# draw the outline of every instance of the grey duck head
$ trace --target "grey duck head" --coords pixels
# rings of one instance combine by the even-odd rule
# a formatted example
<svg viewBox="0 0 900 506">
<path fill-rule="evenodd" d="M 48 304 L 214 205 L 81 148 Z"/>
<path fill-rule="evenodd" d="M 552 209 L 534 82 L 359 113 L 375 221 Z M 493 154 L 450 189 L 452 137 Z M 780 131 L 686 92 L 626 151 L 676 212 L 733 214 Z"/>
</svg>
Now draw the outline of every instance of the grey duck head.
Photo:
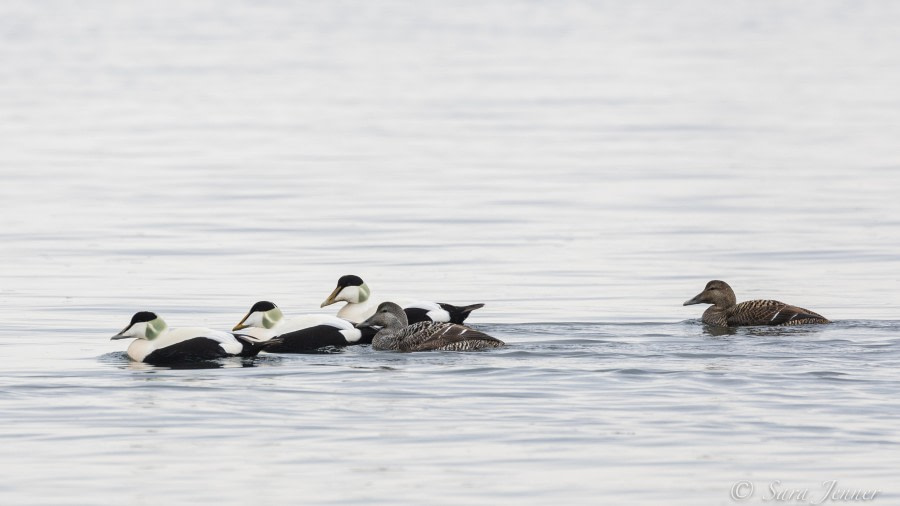
<svg viewBox="0 0 900 506">
<path fill-rule="evenodd" d="M 708 282 L 704 290 L 693 298 L 683 303 L 684 306 L 703 303 L 712 304 L 721 308 L 727 308 L 736 305 L 736 297 L 733 291 L 729 285 L 723 281 L 717 280 L 713 280 Z"/>
<path fill-rule="evenodd" d="M 359 328 L 377 326 L 387 329 L 398 330 L 408 326 L 408 318 L 402 307 L 392 302 L 383 302 L 377 308 L 375 314 L 355 326 Z"/>
</svg>

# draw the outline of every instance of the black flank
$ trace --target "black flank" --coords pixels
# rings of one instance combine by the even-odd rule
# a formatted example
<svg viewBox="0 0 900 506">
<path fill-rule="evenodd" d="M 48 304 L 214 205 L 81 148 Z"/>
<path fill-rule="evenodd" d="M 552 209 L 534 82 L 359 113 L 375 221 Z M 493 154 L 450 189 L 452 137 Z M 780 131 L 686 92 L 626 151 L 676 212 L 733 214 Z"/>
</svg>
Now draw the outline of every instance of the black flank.
<svg viewBox="0 0 900 506">
<path fill-rule="evenodd" d="M 371 344 L 374 337 L 381 328 L 369 327 L 356 327 L 361 331 L 362 335 L 361 339 L 354 344 Z"/>
<path fill-rule="evenodd" d="M 313 352 L 320 348 L 331 346 L 336 347 L 343 347 L 349 344 L 337 328 L 329 325 L 318 325 L 277 336 L 281 343 L 276 343 L 266 347 L 266 352 L 277 353 L 306 353 Z"/>
<path fill-rule="evenodd" d="M 195 337 L 154 351 L 145 358 L 143 362 L 155 365 L 169 365 L 175 363 L 186 363 L 211 360 L 228 356 L 218 341 L 204 337 Z"/>
<path fill-rule="evenodd" d="M 428 310 L 420 308 L 403 308 L 407 318 L 410 325 L 415 323 L 422 322 L 429 322 L 433 320 L 427 315 Z"/>
</svg>

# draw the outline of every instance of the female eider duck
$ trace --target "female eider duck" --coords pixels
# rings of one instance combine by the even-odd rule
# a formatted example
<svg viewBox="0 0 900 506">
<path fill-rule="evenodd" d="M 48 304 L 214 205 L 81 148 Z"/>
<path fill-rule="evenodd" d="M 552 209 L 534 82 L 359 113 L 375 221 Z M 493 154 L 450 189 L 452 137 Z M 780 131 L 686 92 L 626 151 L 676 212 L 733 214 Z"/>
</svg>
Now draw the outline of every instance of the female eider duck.
<svg viewBox="0 0 900 506">
<path fill-rule="evenodd" d="M 324 307 L 342 301 L 348 302 L 338 311 L 337 316 L 355 323 L 362 321 L 374 314 L 378 305 L 385 300 L 374 297 L 370 288 L 358 275 L 346 275 L 339 278 L 336 288 L 319 307 Z M 461 324 L 468 317 L 471 312 L 484 306 L 482 303 L 463 306 L 455 306 L 450 304 L 421 301 L 400 301 L 410 324 L 424 321 L 447 322 Z"/>
<path fill-rule="evenodd" d="M 197 362 L 231 356 L 255 356 L 271 343 L 260 343 L 244 336 L 237 336 L 229 333 L 201 327 L 190 327 L 170 329 L 164 320 L 152 312 L 142 311 L 135 314 L 128 325 L 120 332 L 112 337 L 111 340 L 135 338 L 127 350 L 127 354 L 133 361 L 159 365 L 183 362 Z"/>
<path fill-rule="evenodd" d="M 277 337 L 279 342 L 266 347 L 266 352 L 279 353 L 303 353 L 330 346 L 339 347 L 360 344 L 370 344 L 377 330 L 369 327 L 356 328 L 352 323 L 332 315 L 305 315 L 289 319 L 285 319 L 281 310 L 274 303 L 267 301 L 259 301 L 253 305 L 248 313 L 232 330 L 248 334 L 259 341 L 264 342 Z"/>
<path fill-rule="evenodd" d="M 382 327 L 375 336 L 372 342 L 373 349 L 407 352 L 436 350 L 457 351 L 469 351 L 500 347 L 506 343 L 481 332 L 455 323 L 423 321 L 409 325 L 403 307 L 391 302 L 384 302 L 378 306 L 375 314 L 360 324 L 360 326 L 378 326 Z"/>
<path fill-rule="evenodd" d="M 689 305 L 705 303 L 713 305 L 705 310 L 702 317 L 703 323 L 714 326 L 725 327 L 750 326 L 789 326 L 807 324 L 822 324 L 831 323 L 826 318 L 812 311 L 773 300 L 755 300 L 737 303 L 735 294 L 730 286 L 723 281 L 714 280 L 709 282 L 701 293 L 687 301 L 683 305 Z"/>
</svg>

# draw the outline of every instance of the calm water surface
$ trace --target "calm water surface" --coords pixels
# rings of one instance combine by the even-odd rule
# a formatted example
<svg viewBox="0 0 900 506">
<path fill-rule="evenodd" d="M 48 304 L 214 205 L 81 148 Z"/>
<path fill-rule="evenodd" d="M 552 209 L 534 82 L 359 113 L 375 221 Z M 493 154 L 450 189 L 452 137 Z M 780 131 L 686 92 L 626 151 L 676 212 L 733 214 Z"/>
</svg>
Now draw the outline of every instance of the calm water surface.
<svg viewBox="0 0 900 506">
<path fill-rule="evenodd" d="M 0 504 L 303 503 L 732 504 L 729 492 L 740 479 L 757 487 L 745 504 L 762 504 L 771 483 L 820 497 L 824 480 L 844 488 L 882 491 L 873 504 L 897 504 L 900 434 L 900 150 L 900 7 L 891 2 L 493 2 L 158 2 L 150 3 L 8 1 L 0 4 L 0 437 Z M 317 311 L 341 274 L 360 274 L 379 293 L 487 305 L 469 320 L 511 346 L 484 353 L 391 354 L 356 346 L 341 353 L 224 360 L 209 369 L 176 370 L 131 364 L 123 354 L 126 344 L 107 340 L 138 310 L 156 310 L 174 326 L 232 327 L 255 300 L 275 300 L 289 315 Z M 703 308 L 680 306 L 714 277 L 730 281 L 740 299 L 775 298 L 817 310 L 837 321 L 829 326 L 712 333 L 697 321 Z"/>
</svg>

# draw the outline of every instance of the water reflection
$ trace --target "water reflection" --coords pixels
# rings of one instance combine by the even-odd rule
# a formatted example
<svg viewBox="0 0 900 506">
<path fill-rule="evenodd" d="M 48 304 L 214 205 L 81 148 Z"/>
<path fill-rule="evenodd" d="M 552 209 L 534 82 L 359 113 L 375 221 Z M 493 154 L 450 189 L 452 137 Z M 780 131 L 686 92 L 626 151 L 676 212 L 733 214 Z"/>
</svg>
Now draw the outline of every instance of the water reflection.
<svg viewBox="0 0 900 506">
<path fill-rule="evenodd" d="M 827 325 L 803 325 L 783 327 L 775 326 L 718 327 L 704 324 L 702 332 L 705 335 L 715 337 L 730 336 L 734 336 L 738 335 L 750 337 L 792 337 L 814 335 L 822 332 Z"/>
<path fill-rule="evenodd" d="M 702 330 L 703 334 L 714 337 L 718 337 L 735 335 L 739 332 L 738 328 L 704 325 Z"/>
<path fill-rule="evenodd" d="M 163 364 L 150 364 L 128 360 L 124 363 L 120 363 L 116 366 L 121 369 L 125 369 L 137 371 L 178 370 L 207 369 L 238 368 L 247 368 L 256 367 L 259 365 L 256 358 L 246 358 L 230 357 L 216 360 L 192 360 L 176 362 L 171 362 Z"/>
<path fill-rule="evenodd" d="M 176 362 L 163 365 L 158 365 L 150 366 L 156 369 L 182 370 L 201 369 L 217 369 L 225 367 L 225 364 L 217 361 L 188 361 L 184 362 Z"/>
</svg>

